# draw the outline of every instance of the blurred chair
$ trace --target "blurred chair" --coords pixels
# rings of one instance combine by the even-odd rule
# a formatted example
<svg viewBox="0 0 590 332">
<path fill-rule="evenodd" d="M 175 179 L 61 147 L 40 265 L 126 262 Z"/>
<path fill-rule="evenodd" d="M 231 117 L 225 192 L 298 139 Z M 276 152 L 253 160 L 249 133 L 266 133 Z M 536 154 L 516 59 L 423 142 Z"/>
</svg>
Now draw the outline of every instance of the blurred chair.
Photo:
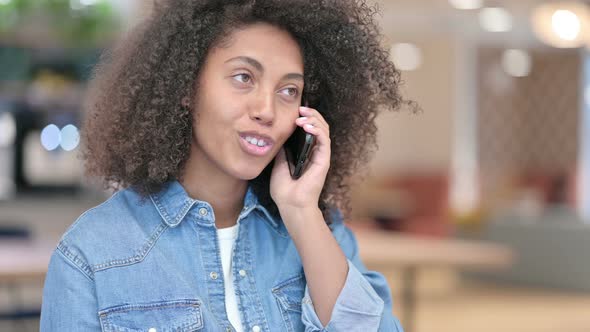
<svg viewBox="0 0 590 332">
<path fill-rule="evenodd" d="M 448 236 L 452 231 L 449 215 L 448 200 L 448 176 L 444 174 L 430 174 L 409 173 L 398 175 L 369 179 L 353 189 L 353 206 L 354 216 L 359 219 L 371 218 L 381 229 L 405 232 L 422 235 L 439 236 Z"/>
<path fill-rule="evenodd" d="M 573 169 L 565 171 L 543 172 L 524 172 L 515 178 L 512 185 L 517 188 L 533 188 L 541 193 L 544 204 L 565 204 L 575 209 L 577 197 L 577 169 Z"/>
</svg>

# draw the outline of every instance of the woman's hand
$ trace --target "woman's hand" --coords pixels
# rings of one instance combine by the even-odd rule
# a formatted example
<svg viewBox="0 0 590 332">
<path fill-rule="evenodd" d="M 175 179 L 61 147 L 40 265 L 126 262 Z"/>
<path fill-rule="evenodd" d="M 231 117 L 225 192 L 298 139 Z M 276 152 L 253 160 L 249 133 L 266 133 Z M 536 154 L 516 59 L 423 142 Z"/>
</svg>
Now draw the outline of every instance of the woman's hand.
<svg viewBox="0 0 590 332">
<path fill-rule="evenodd" d="M 311 157 L 306 168 L 300 178 L 295 180 L 291 177 L 285 154 L 284 147 L 281 148 L 275 159 L 275 163 L 272 171 L 270 185 L 270 191 L 272 198 L 280 209 L 295 209 L 318 208 L 319 197 L 324 185 L 325 179 L 330 166 L 331 149 L 330 144 L 329 127 L 327 123 L 318 111 L 314 109 L 302 106 L 298 109 L 302 117 L 296 118 L 296 124 L 302 127 L 307 132 L 315 136 L 316 142 L 311 152 Z"/>
</svg>

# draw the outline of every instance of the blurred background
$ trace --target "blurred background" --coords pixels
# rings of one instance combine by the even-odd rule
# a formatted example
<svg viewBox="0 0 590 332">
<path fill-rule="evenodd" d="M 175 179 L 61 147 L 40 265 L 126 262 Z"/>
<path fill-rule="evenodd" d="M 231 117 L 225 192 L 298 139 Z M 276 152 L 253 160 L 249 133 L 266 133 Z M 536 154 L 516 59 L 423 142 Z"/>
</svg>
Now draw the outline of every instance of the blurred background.
<svg viewBox="0 0 590 332">
<path fill-rule="evenodd" d="M 590 331 L 590 177 L 590 1 L 498 0 L 379 0 L 377 18 L 384 34 L 383 44 L 402 73 L 404 95 L 420 104 L 421 113 L 407 109 L 378 116 L 379 148 L 365 173 L 353 182 L 353 219 L 348 223 L 357 236 L 365 265 L 386 274 L 392 290 L 395 312 L 408 332 L 453 331 Z M 111 196 L 83 177 L 81 164 L 77 156 L 84 92 L 92 69 L 102 51 L 150 11 L 152 0 L 0 0 L 0 331 L 37 331 L 43 282 L 49 256 L 67 227 L 83 212 Z"/>
</svg>

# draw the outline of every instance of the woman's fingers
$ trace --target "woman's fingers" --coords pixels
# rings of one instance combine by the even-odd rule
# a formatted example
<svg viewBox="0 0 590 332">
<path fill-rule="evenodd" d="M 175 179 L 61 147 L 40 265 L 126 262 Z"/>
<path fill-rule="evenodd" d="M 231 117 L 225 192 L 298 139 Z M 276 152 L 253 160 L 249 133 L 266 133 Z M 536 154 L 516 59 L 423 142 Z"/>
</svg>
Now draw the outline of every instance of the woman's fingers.
<svg viewBox="0 0 590 332">
<path fill-rule="evenodd" d="M 316 110 L 312 108 L 306 107 L 300 107 L 300 114 L 307 117 L 311 117 L 319 119 L 326 128 L 330 128 L 328 124 L 320 113 Z"/>
</svg>

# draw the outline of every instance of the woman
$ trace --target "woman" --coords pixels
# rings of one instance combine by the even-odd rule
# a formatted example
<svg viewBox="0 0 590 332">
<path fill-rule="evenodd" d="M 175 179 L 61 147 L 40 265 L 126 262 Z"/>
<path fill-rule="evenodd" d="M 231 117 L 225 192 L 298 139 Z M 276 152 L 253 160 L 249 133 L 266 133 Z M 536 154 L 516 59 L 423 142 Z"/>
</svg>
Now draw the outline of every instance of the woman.
<svg viewBox="0 0 590 332">
<path fill-rule="evenodd" d="M 371 18 L 375 11 L 360 0 L 171 0 L 156 7 L 152 16 L 130 34 L 112 53 L 105 55 L 97 68 L 89 97 L 83 135 L 87 175 L 103 178 L 105 186 L 118 190 L 108 201 L 84 213 L 64 234 L 51 258 L 44 289 L 41 323 L 41 331 L 340 331 L 403 331 L 393 315 L 391 293 L 383 275 L 366 269 L 360 260 L 355 238 L 343 222 L 349 213 L 347 180 L 364 163 L 375 144 L 375 118 L 379 105 L 395 109 L 404 101 L 398 94 L 399 74 L 380 47 L 378 30 Z M 282 146 L 298 126 L 317 138 L 308 165 L 300 179 L 292 179 Z M 308 98 L 310 107 L 300 107 L 303 93 Z"/>
</svg>

